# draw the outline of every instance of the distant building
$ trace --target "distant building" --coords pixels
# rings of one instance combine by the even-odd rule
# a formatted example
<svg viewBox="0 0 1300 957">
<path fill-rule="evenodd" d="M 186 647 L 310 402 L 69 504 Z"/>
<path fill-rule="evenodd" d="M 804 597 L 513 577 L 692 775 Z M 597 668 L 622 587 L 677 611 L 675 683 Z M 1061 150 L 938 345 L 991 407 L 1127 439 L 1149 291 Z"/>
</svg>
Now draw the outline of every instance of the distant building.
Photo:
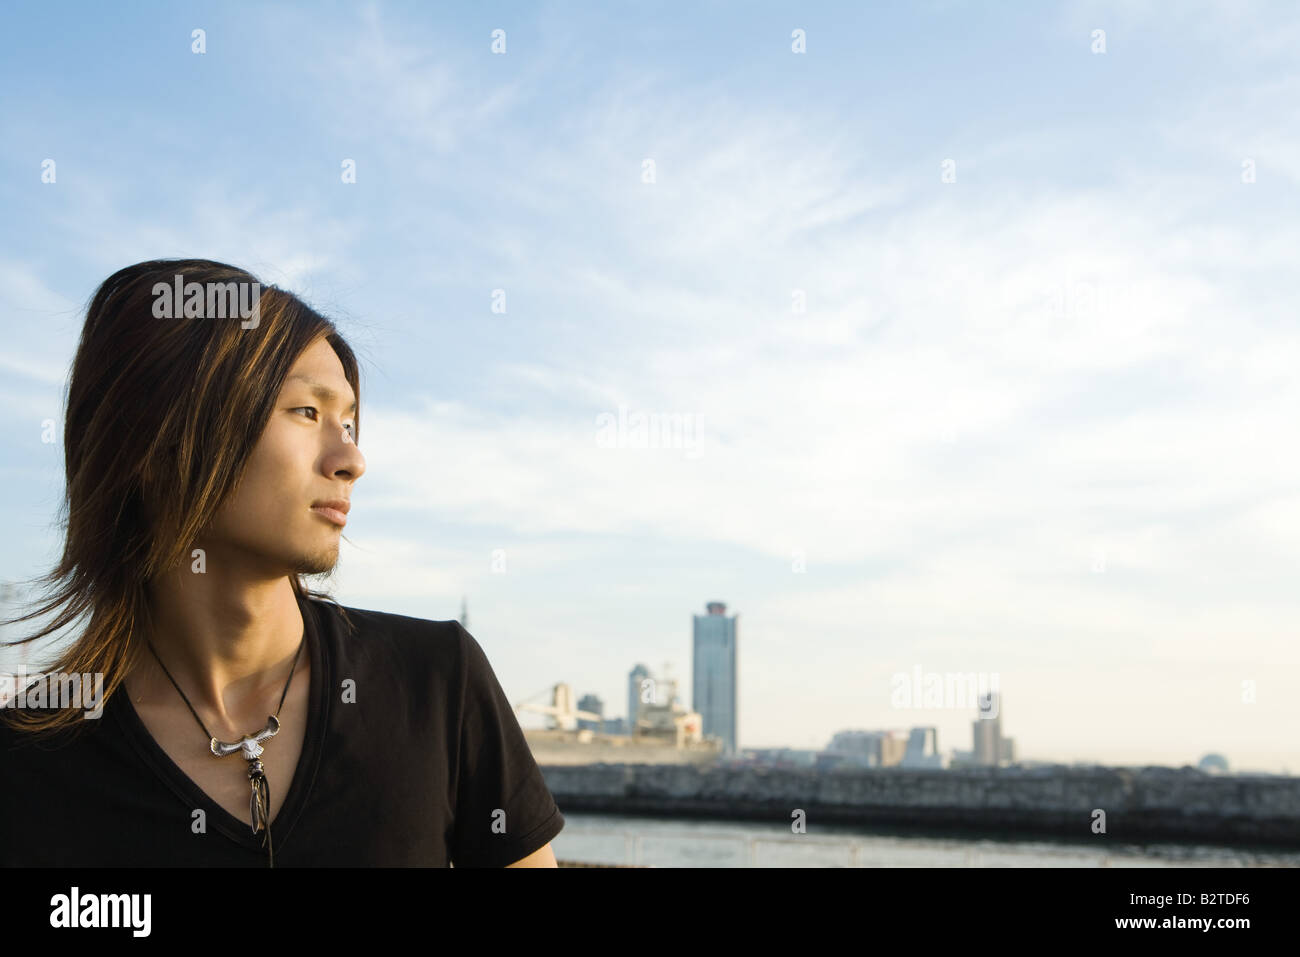
<svg viewBox="0 0 1300 957">
<path fill-rule="evenodd" d="M 1209 753 L 1202 757 L 1198 764 L 1198 768 L 1205 773 L 1214 774 L 1225 774 L 1229 773 L 1229 764 L 1225 757 L 1220 754 L 1214 753 Z"/>
<path fill-rule="evenodd" d="M 639 714 L 642 689 L 642 682 L 650 677 L 649 669 L 643 664 L 638 663 L 628 674 L 628 707 L 626 720 L 629 734 L 635 729 Z"/>
<path fill-rule="evenodd" d="M 710 602 L 706 604 L 707 615 L 693 615 L 693 695 L 692 708 L 701 715 L 704 735 L 717 737 L 722 741 L 724 754 L 735 756 L 738 752 L 737 718 L 738 704 L 737 616 L 727 617 L 725 603 Z"/>
<path fill-rule="evenodd" d="M 815 750 L 782 748 L 754 749 L 745 748 L 741 754 L 742 766 L 777 768 L 782 769 L 811 768 L 815 767 L 819 753 Z"/>
<path fill-rule="evenodd" d="M 630 733 L 626 719 L 621 717 L 605 718 L 603 725 L 603 733 L 607 735 L 629 735 Z"/>
<path fill-rule="evenodd" d="M 939 751 L 937 741 L 937 729 L 930 727 L 918 727 L 911 730 L 900 766 L 908 768 L 944 768 L 946 764 L 945 758 Z"/>
<path fill-rule="evenodd" d="M 823 753 L 822 766 L 839 767 L 864 767 L 871 768 L 900 766 L 907 752 L 909 737 L 900 731 L 888 730 L 873 731 L 859 730 L 849 730 L 836 733 Z"/>
<path fill-rule="evenodd" d="M 1001 696 L 999 692 L 989 692 L 989 703 L 987 707 L 981 707 L 981 714 L 973 723 L 973 745 L 972 762 L 977 765 L 992 766 L 1000 766 L 1013 763 L 1015 751 L 1013 739 L 1003 737 L 1001 731 L 1003 714 Z"/>
<path fill-rule="evenodd" d="M 998 760 L 999 718 L 978 718 L 972 723 L 973 735 L 973 754 L 975 763 L 983 765 L 996 765 Z"/>
<path fill-rule="evenodd" d="M 577 706 L 579 710 L 601 715 L 601 720 L 585 719 L 578 719 L 576 723 L 579 730 L 602 731 L 604 722 L 603 715 L 603 701 L 597 696 L 593 694 L 588 694 L 579 699 Z"/>
</svg>

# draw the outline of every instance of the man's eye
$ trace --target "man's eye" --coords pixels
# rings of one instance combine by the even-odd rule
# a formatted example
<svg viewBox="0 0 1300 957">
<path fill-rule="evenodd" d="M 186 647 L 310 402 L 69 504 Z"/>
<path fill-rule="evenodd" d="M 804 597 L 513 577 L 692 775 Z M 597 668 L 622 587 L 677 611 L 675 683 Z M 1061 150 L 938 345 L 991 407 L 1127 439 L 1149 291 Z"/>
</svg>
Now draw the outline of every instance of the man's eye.
<svg viewBox="0 0 1300 957">
<path fill-rule="evenodd" d="M 349 422 L 344 424 L 345 427 L 349 432 L 353 439 L 355 439 L 356 433 L 356 424 Z M 291 410 L 292 411 L 301 411 L 305 410 L 319 414 L 317 408 L 307 406 L 309 407 L 298 407 Z"/>
</svg>

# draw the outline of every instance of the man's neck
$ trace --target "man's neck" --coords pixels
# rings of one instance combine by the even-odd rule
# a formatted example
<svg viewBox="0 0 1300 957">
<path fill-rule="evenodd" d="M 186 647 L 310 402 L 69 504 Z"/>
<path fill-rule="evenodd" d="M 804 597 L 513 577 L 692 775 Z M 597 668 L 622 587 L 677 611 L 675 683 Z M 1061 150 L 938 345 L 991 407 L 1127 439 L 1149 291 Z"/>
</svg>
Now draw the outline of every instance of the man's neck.
<svg viewBox="0 0 1300 957">
<path fill-rule="evenodd" d="M 184 567 L 150 582 L 149 597 L 152 630 L 147 632 L 159 657 L 213 735 L 226 740 L 261 726 L 279 703 L 304 634 L 304 623 L 289 578 L 233 580 L 229 574 L 194 575 Z M 149 704 L 184 703 L 152 653 L 147 653 L 128 679 L 132 699 Z M 303 659 L 297 659 L 295 675 L 305 671 Z"/>
</svg>

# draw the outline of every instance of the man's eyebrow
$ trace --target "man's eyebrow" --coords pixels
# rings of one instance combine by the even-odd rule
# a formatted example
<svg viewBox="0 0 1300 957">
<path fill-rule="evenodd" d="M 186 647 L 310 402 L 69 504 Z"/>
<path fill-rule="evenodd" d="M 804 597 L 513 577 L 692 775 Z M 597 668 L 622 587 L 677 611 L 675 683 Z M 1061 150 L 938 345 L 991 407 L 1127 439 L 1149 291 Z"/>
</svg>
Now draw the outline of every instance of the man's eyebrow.
<svg viewBox="0 0 1300 957">
<path fill-rule="evenodd" d="M 339 399 L 339 394 L 327 386 L 307 376 L 300 374 L 292 374 L 285 380 L 299 380 L 308 384 L 311 388 L 313 395 L 326 401 L 335 401 Z M 355 399 L 345 411 L 353 414 L 358 407 Z"/>
</svg>

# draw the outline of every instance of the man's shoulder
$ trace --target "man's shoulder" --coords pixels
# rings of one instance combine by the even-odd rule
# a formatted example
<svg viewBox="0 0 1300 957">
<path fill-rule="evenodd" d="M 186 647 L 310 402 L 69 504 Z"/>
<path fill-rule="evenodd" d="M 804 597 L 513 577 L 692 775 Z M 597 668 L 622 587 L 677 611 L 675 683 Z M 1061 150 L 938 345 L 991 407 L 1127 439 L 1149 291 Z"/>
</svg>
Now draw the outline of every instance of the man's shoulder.
<svg viewBox="0 0 1300 957">
<path fill-rule="evenodd" d="M 57 705 L 36 706 L 16 701 L 13 695 L 8 695 L 0 706 L 0 757 L 21 752 L 37 755 L 46 754 L 65 755 L 82 745 L 95 740 L 105 723 L 101 714 L 98 720 L 78 720 L 59 729 L 34 730 L 35 719 L 57 709 Z"/>
<path fill-rule="evenodd" d="M 322 606 L 336 614 L 342 611 L 363 631 L 427 638 L 431 635 L 437 637 L 453 637 L 459 640 L 460 622 L 453 619 L 447 620 L 432 619 L 370 609 L 339 605 L 329 602 L 317 601 Z"/>
<path fill-rule="evenodd" d="M 459 621 L 422 618 L 408 615 L 349 606 L 313 599 L 317 608 L 336 625 L 331 630 L 347 645 L 357 650 L 385 648 L 405 661 L 431 660 L 444 665 L 455 665 L 460 661 L 468 634 Z"/>
</svg>

